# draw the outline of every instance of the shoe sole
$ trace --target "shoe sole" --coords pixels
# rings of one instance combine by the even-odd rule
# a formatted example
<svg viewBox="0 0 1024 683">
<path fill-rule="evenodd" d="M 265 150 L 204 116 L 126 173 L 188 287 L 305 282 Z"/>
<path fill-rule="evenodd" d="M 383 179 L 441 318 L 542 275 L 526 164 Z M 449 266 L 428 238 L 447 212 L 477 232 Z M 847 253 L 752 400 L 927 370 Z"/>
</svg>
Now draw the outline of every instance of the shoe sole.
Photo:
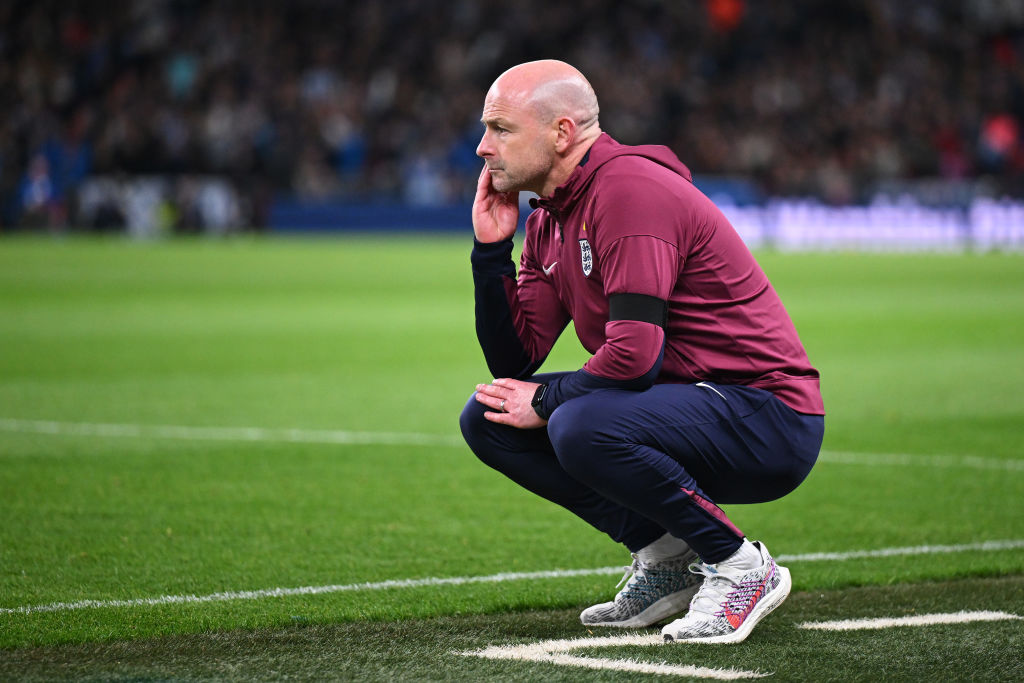
<svg viewBox="0 0 1024 683">
<path fill-rule="evenodd" d="M 625 628 L 633 628 L 648 627 L 688 609 L 691 600 L 699 588 L 698 584 L 691 588 L 671 594 L 660 599 L 640 613 L 622 621 L 587 622 L 583 620 L 581 614 L 581 623 L 586 626 Z"/>
<path fill-rule="evenodd" d="M 787 568 L 776 565 L 780 575 L 780 584 L 756 605 L 740 627 L 731 633 L 717 636 L 675 639 L 670 633 L 664 633 L 664 642 L 724 644 L 734 644 L 739 643 L 746 639 L 755 626 L 769 614 L 785 601 L 791 590 L 792 585 L 790 572 Z"/>
</svg>

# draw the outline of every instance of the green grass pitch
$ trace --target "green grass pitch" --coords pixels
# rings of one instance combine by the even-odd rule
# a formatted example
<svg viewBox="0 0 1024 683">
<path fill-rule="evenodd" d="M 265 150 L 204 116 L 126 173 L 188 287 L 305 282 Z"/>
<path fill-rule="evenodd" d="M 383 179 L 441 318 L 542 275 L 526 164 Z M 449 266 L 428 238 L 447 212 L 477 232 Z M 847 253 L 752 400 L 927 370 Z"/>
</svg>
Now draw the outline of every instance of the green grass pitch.
<svg viewBox="0 0 1024 683">
<path fill-rule="evenodd" d="M 0 679 L 631 680 L 656 676 L 530 662 L 494 661 L 457 654 L 491 645 L 591 636 L 577 621 L 579 608 L 612 595 L 618 574 L 604 573 L 383 587 L 380 582 L 617 567 L 629 560 L 623 550 L 563 511 L 530 496 L 482 465 L 458 441 L 457 416 L 475 383 L 489 378 L 474 336 L 468 236 L 403 236 L 134 243 L 117 240 L 2 239 L 0 258 Z M 773 673 L 774 680 L 1024 679 L 1024 620 L 843 632 L 801 631 L 803 621 L 993 610 L 1024 616 L 1024 254 L 757 253 L 790 312 L 822 380 L 828 418 L 823 457 L 805 484 L 781 502 L 728 509 L 740 527 L 791 562 L 795 594 L 739 647 L 598 647 L 577 654 Z M 574 369 L 586 357 L 570 331 L 544 369 Z M 813 560 L 811 554 L 941 546 L 949 552 L 852 555 Z"/>
</svg>

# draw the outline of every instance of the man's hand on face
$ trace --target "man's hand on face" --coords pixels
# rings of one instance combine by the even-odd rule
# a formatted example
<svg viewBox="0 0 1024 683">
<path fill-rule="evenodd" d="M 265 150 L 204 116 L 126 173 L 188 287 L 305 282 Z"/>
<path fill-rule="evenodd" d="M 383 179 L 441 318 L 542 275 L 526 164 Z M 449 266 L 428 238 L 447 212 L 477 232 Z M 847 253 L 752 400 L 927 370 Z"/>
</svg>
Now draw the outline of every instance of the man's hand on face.
<svg viewBox="0 0 1024 683">
<path fill-rule="evenodd" d="M 518 192 L 499 192 L 493 187 L 489 170 L 485 164 L 479 177 L 472 212 L 472 218 L 475 236 L 478 242 L 491 243 L 507 240 L 515 233 L 519 215 Z"/>
<path fill-rule="evenodd" d="M 547 421 L 538 416 L 532 405 L 532 400 L 540 384 L 506 378 L 494 379 L 491 384 L 480 384 L 476 386 L 476 400 L 494 411 L 484 413 L 485 418 L 493 422 L 523 429 L 534 429 L 546 425 Z"/>
</svg>

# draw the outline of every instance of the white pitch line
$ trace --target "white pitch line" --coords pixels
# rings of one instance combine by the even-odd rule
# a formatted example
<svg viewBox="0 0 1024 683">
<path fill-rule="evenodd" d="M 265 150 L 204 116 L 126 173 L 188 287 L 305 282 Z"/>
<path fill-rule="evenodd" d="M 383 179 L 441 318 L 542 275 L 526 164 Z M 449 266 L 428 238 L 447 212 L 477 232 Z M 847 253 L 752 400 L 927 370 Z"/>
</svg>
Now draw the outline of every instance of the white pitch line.
<svg viewBox="0 0 1024 683">
<path fill-rule="evenodd" d="M 853 559 L 940 554 L 970 551 L 986 552 L 1024 548 L 1024 540 L 997 540 L 970 544 L 950 545 L 928 545 L 905 547 L 898 547 L 856 551 L 811 553 L 795 555 L 779 555 L 775 560 L 782 562 L 842 561 Z"/>
<path fill-rule="evenodd" d="M 513 645 L 493 645 L 482 649 L 456 653 L 463 655 L 498 660 L 531 661 L 598 670 L 611 670 L 723 680 L 731 680 L 766 677 L 770 674 L 734 669 L 712 669 L 698 666 L 643 662 L 635 659 L 613 659 L 576 656 L 569 654 L 574 649 L 625 646 L 650 646 L 665 645 L 661 635 L 633 635 L 551 640 Z M 841 631 L 928 626 L 940 624 L 960 624 L 1024 619 L 1016 614 L 994 611 L 963 611 L 954 613 L 940 613 L 902 617 L 813 622 L 805 622 L 797 625 L 799 629 Z"/>
<path fill-rule="evenodd" d="M 597 568 L 505 573 L 480 576 L 446 577 L 431 577 L 416 579 L 402 579 L 348 584 L 219 592 L 205 595 L 167 595 L 150 598 L 89 600 L 0 608 L 0 614 L 29 614 L 103 608 L 144 607 L 174 604 L 204 603 L 325 594 L 354 591 L 362 591 L 504 582 L 523 580 L 552 579 L 599 575 L 616 575 L 622 573 L 622 567 Z M 962 552 L 989 552 L 1024 548 L 1024 539 L 1014 540 L 1001 540 L 959 545 L 934 545 L 827 553 L 815 553 L 795 555 L 780 555 L 776 559 L 781 562 L 843 561 L 851 559 Z"/>
<path fill-rule="evenodd" d="M 503 646 L 495 645 L 483 649 L 457 653 L 466 656 L 472 656 L 490 659 L 540 662 L 598 670 L 612 670 L 722 680 L 734 680 L 766 677 L 766 674 L 736 669 L 718 669 L 688 665 L 676 665 L 644 662 L 633 659 L 611 659 L 576 656 L 568 653 L 573 649 L 624 646 L 664 646 L 664 640 L 661 634 L 651 635 L 633 635 L 550 640 L 524 644 Z"/>
<path fill-rule="evenodd" d="M 402 579 L 348 584 L 265 589 L 244 591 L 229 591 L 205 595 L 167 595 L 151 598 L 112 600 L 87 600 L 10 608 L 0 608 L 0 614 L 27 614 L 97 608 L 151 606 L 173 604 L 200 603 L 325 594 L 341 592 L 443 586 L 482 583 L 499 583 L 508 581 L 558 578 L 597 575 L 621 572 L 621 568 L 598 568 L 594 569 L 557 570 L 495 574 L 491 575 L 460 577 L 430 577 L 418 579 Z"/>
<path fill-rule="evenodd" d="M 0 418 L 0 431 L 66 436 L 116 437 L 249 442 L 273 442 L 342 445 L 461 446 L 466 443 L 461 437 L 435 434 L 396 432 L 372 432 L 337 430 L 291 429 L 277 429 L 253 427 L 207 427 L 189 426 L 67 422 Z"/>
<path fill-rule="evenodd" d="M 961 468 L 1017 472 L 1024 472 L 1024 459 L 1004 459 L 962 455 L 917 455 L 894 453 L 864 453 L 823 450 L 819 456 L 819 462 L 827 463 L 878 466 L 906 466 L 932 468 Z"/>
<path fill-rule="evenodd" d="M 963 611 L 952 613 L 941 613 L 890 618 L 880 618 L 811 622 L 800 623 L 797 628 L 815 630 L 840 631 L 884 629 L 895 627 L 908 627 L 927 626 L 941 624 L 958 624 L 976 622 L 986 622 L 1006 620 L 1020 620 L 1024 617 L 1015 614 L 997 611 Z"/>
<path fill-rule="evenodd" d="M 136 438 L 249 442 L 301 443 L 337 445 L 386 445 L 460 447 L 466 445 L 460 436 L 409 432 L 382 432 L 285 428 L 237 427 L 218 427 L 51 421 L 14 418 L 0 418 L 0 432 L 43 434 L 57 436 L 84 436 L 110 438 Z M 895 453 L 866 453 L 824 450 L 819 457 L 821 463 L 878 466 L 910 466 L 936 468 L 959 468 L 1016 472 L 1024 472 L 1024 459 L 1004 459 L 957 455 L 915 455 Z"/>
</svg>

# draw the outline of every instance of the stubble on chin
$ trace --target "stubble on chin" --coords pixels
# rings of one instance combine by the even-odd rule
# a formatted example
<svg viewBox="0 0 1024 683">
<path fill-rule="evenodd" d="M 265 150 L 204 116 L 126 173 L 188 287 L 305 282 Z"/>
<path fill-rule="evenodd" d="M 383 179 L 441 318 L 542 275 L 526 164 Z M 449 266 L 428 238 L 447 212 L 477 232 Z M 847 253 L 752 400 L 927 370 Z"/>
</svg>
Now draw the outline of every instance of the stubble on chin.
<svg viewBox="0 0 1024 683">
<path fill-rule="evenodd" d="M 495 169 L 491 174 L 491 183 L 493 188 L 497 191 L 502 193 L 506 193 L 514 189 L 515 179 L 509 175 L 504 169 Z"/>
</svg>

